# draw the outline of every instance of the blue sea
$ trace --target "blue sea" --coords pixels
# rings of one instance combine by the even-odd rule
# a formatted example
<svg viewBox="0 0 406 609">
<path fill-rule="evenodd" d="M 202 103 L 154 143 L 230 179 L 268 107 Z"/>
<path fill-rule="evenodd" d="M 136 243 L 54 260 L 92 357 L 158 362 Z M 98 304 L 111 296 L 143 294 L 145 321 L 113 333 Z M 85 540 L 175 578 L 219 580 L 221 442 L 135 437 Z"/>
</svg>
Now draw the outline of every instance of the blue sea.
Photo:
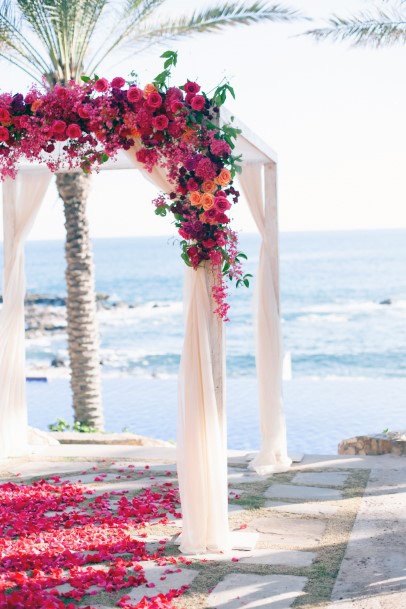
<svg viewBox="0 0 406 609">
<path fill-rule="evenodd" d="M 280 237 L 280 261 L 282 322 L 285 350 L 291 357 L 292 379 L 285 382 L 287 417 L 292 449 L 310 452 L 335 452 L 337 441 L 343 437 L 369 431 L 381 431 L 384 427 L 405 428 L 406 380 L 406 230 L 282 233 Z M 183 266 L 176 241 L 162 237 L 124 239 L 97 239 L 93 241 L 96 269 L 96 290 L 107 295 L 114 306 L 99 312 L 107 426 L 118 431 L 126 426 L 137 432 L 170 439 L 175 437 L 173 410 L 176 406 L 176 379 L 183 334 L 182 303 Z M 230 285 L 231 320 L 227 325 L 227 368 L 229 387 L 230 430 L 231 448 L 256 448 L 259 436 L 256 412 L 253 306 L 260 239 L 253 235 L 241 235 L 241 248 L 248 256 L 246 270 L 255 276 L 251 287 L 236 289 Z M 64 247 L 62 242 L 28 242 L 26 249 L 27 288 L 29 292 L 64 295 Z M 70 399 L 67 379 L 57 378 L 46 384 L 30 383 L 31 422 L 41 428 L 57 416 L 70 417 Z M 28 340 L 27 356 L 29 368 L 47 370 L 54 356 L 66 358 L 66 337 L 63 333 Z M 58 408 L 49 402 L 50 394 L 58 396 Z M 169 408 L 166 398 L 172 391 L 174 404 Z M 150 417 L 151 407 L 156 409 L 158 417 Z"/>
</svg>

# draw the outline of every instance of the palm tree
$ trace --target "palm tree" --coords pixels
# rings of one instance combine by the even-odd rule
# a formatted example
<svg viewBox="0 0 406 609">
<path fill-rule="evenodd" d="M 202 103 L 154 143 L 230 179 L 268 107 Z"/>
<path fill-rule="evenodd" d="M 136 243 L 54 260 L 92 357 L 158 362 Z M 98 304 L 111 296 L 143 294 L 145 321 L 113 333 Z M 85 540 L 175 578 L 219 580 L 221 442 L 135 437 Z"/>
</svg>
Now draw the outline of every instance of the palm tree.
<svg viewBox="0 0 406 609">
<path fill-rule="evenodd" d="M 305 32 L 319 40 L 328 39 L 335 41 L 349 41 L 354 46 L 371 46 L 377 48 L 383 46 L 388 46 L 400 43 L 406 43 L 406 0 L 382 0 L 372 8 L 346 18 L 334 15 L 329 18 L 325 27 L 318 28 Z"/>
<path fill-rule="evenodd" d="M 225 3 L 190 15 L 164 21 L 159 19 L 159 10 L 164 0 L 4 0 L 0 5 L 0 56 L 30 75 L 33 79 L 53 87 L 56 83 L 66 84 L 71 80 L 79 82 L 83 73 L 92 75 L 112 53 L 139 52 L 148 47 L 198 33 L 217 32 L 228 26 L 253 24 L 262 21 L 288 21 L 299 16 L 297 12 L 277 4 L 269 5 L 260 0 L 249 5 L 242 2 Z M 89 177 L 80 173 L 59 173 L 56 181 L 59 194 L 64 203 L 66 235 L 66 260 L 68 341 L 75 420 L 101 429 L 103 425 L 100 385 L 100 364 L 95 300 L 94 271 L 86 211 Z"/>
</svg>

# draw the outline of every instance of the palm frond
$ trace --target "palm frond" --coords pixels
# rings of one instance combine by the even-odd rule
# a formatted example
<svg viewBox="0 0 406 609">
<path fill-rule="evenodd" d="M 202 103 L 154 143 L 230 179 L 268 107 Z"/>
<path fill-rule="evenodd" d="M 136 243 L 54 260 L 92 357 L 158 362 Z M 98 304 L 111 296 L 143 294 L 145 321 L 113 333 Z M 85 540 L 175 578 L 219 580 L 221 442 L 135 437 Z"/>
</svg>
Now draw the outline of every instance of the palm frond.
<svg viewBox="0 0 406 609">
<path fill-rule="evenodd" d="M 334 15 L 328 19 L 326 27 L 319 28 L 308 31 L 306 34 L 312 36 L 318 40 L 329 39 L 335 41 L 348 41 L 354 46 L 371 46 L 376 48 L 382 46 L 390 46 L 399 43 L 406 43 L 406 11 L 404 7 L 406 0 L 397 0 L 394 6 L 387 9 L 376 7 L 375 10 L 365 11 L 353 16 L 345 18 Z M 388 4 L 390 0 L 382 0 Z"/>
<path fill-rule="evenodd" d="M 194 33 L 217 32 L 225 27 L 240 25 L 248 25 L 264 21 L 285 22 L 300 18 L 301 16 L 298 11 L 283 7 L 279 4 L 269 5 L 263 2 L 256 2 L 250 5 L 240 2 L 236 2 L 216 6 L 200 12 L 195 12 L 190 16 L 184 16 L 151 28 L 147 27 L 139 32 L 143 38 L 158 39 L 177 38 Z"/>
<path fill-rule="evenodd" d="M 127 40 L 131 33 L 139 27 L 140 23 L 146 19 L 163 4 L 166 0 L 126 0 L 121 11 L 117 14 L 111 33 L 107 38 L 113 41 L 110 45 L 106 45 L 104 40 L 93 54 L 87 63 L 86 72 L 93 73 L 106 57 L 111 53 L 125 41 Z"/>
<path fill-rule="evenodd" d="M 71 79 L 77 79 L 83 68 L 83 59 L 88 49 L 89 44 L 102 13 L 109 0 L 17 0 L 21 13 L 45 48 L 50 58 L 54 75 L 54 80 L 67 81 Z"/>
</svg>

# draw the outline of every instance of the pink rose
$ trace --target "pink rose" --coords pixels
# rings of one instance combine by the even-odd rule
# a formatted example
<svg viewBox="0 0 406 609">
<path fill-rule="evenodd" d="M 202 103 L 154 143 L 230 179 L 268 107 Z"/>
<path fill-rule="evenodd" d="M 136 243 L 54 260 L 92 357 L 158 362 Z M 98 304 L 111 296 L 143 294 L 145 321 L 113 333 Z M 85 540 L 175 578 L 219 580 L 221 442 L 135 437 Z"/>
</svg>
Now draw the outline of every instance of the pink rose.
<svg viewBox="0 0 406 609">
<path fill-rule="evenodd" d="M 222 213 L 223 213 L 231 208 L 231 205 L 229 201 L 224 197 L 216 197 L 215 200 L 215 206 L 217 210 L 218 211 Z"/>
<path fill-rule="evenodd" d="M 217 212 L 215 208 L 211 208 L 205 212 L 205 215 L 207 218 L 212 220 L 217 219 Z"/>
<path fill-rule="evenodd" d="M 88 104 L 83 104 L 82 106 L 81 104 L 77 110 L 78 115 L 82 118 L 85 119 L 86 119 L 90 117 L 90 115 L 92 107 Z"/>
<path fill-rule="evenodd" d="M 191 102 L 191 106 L 193 110 L 199 111 L 203 110 L 203 109 L 205 105 L 205 100 L 204 96 L 200 95 L 196 95 L 192 98 Z"/>
<path fill-rule="evenodd" d="M 152 119 L 152 124 L 154 128 L 160 131 L 164 130 L 168 127 L 169 121 L 166 115 L 162 114 L 157 116 Z"/>
<path fill-rule="evenodd" d="M 200 91 L 200 87 L 197 83 L 190 81 L 188 81 L 184 86 L 184 90 L 188 93 L 195 95 Z"/>
<path fill-rule="evenodd" d="M 60 135 L 64 134 L 66 128 L 66 124 L 64 121 L 60 120 L 55 120 L 52 126 L 52 130 L 55 134 Z"/>
<path fill-rule="evenodd" d="M 8 129 L 2 126 L 0 128 L 0 142 L 7 141 L 9 138 L 9 133 Z"/>
<path fill-rule="evenodd" d="M 153 92 L 149 94 L 146 100 L 147 105 L 150 107 L 155 109 L 160 107 L 162 104 L 162 98 L 160 94 L 156 91 L 153 91 Z"/>
<path fill-rule="evenodd" d="M 29 125 L 30 121 L 28 116 L 24 115 L 20 117 L 20 124 L 21 128 L 27 128 Z M 17 118 L 16 116 L 15 118 Z"/>
<path fill-rule="evenodd" d="M 29 93 L 25 96 L 24 100 L 26 104 L 31 104 L 35 101 L 36 97 L 37 96 L 33 93 Z"/>
<path fill-rule="evenodd" d="M 127 98 L 130 103 L 135 103 L 139 102 L 142 98 L 143 94 L 142 90 L 135 86 L 132 86 L 128 89 L 127 94 Z"/>
<path fill-rule="evenodd" d="M 170 107 L 171 112 L 175 114 L 177 112 L 183 108 L 183 104 L 181 101 L 177 100 L 171 102 Z"/>
<path fill-rule="evenodd" d="M 82 133 L 81 129 L 78 124 L 73 123 L 67 126 L 66 133 L 69 138 L 78 138 L 80 137 Z"/>
<path fill-rule="evenodd" d="M 121 77 L 116 77 L 111 81 L 111 85 L 112 87 L 121 88 L 125 85 L 126 81 Z"/>
<path fill-rule="evenodd" d="M 98 92 L 102 93 L 107 91 L 109 87 L 109 84 L 106 78 L 101 78 L 97 80 L 94 85 L 94 89 Z"/>
<path fill-rule="evenodd" d="M 5 108 L 0 108 L 0 122 L 6 122 L 10 120 L 10 115 L 9 111 Z"/>
</svg>

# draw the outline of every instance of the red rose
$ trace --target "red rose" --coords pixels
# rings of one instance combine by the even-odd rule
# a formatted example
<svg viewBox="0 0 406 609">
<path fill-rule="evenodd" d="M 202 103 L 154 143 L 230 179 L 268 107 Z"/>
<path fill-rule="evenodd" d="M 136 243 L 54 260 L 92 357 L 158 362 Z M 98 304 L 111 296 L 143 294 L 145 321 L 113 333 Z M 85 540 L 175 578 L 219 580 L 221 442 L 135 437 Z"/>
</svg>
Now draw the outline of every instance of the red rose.
<svg viewBox="0 0 406 609">
<path fill-rule="evenodd" d="M 142 90 L 135 86 L 132 86 L 128 89 L 127 94 L 127 98 L 130 103 L 135 103 L 139 102 L 142 98 L 143 94 Z"/>
<path fill-rule="evenodd" d="M 82 131 L 78 124 L 72 123 L 67 127 L 66 132 L 66 133 L 69 138 L 78 138 L 82 135 Z"/>
<path fill-rule="evenodd" d="M 111 85 L 112 87 L 121 88 L 125 85 L 126 81 L 121 77 L 116 77 L 111 81 Z"/>
<path fill-rule="evenodd" d="M 217 219 L 217 212 L 214 207 L 205 212 L 205 216 L 209 219 Z"/>
<path fill-rule="evenodd" d="M 0 128 L 0 142 L 7 141 L 9 138 L 9 133 L 8 129 L 2 126 Z"/>
<path fill-rule="evenodd" d="M 160 131 L 164 130 L 168 127 L 169 121 L 166 115 L 162 114 L 157 116 L 152 119 L 152 124 L 154 128 Z"/>
<path fill-rule="evenodd" d="M 109 86 L 107 79 L 103 78 L 99 78 L 94 85 L 94 87 L 97 92 L 105 92 L 108 90 Z"/>
<path fill-rule="evenodd" d="M 200 95 L 196 95 L 192 98 L 191 102 L 191 106 L 193 110 L 200 111 L 204 108 L 205 104 L 205 100 L 204 96 Z"/>
<path fill-rule="evenodd" d="M 9 111 L 5 108 L 0 108 L 0 122 L 6 122 L 10 120 L 10 115 Z"/>
<path fill-rule="evenodd" d="M 188 81 L 184 86 L 184 90 L 188 93 L 195 95 L 200 91 L 200 87 L 197 83 L 190 81 Z"/>
<path fill-rule="evenodd" d="M 150 107 L 155 109 L 160 107 L 162 103 L 162 98 L 160 94 L 156 91 L 153 91 L 153 92 L 149 94 L 146 100 L 147 105 Z"/>
<path fill-rule="evenodd" d="M 55 120 L 52 126 L 52 130 L 55 134 L 62 135 L 65 131 L 66 127 L 66 123 L 64 121 L 60 120 Z"/>
</svg>

